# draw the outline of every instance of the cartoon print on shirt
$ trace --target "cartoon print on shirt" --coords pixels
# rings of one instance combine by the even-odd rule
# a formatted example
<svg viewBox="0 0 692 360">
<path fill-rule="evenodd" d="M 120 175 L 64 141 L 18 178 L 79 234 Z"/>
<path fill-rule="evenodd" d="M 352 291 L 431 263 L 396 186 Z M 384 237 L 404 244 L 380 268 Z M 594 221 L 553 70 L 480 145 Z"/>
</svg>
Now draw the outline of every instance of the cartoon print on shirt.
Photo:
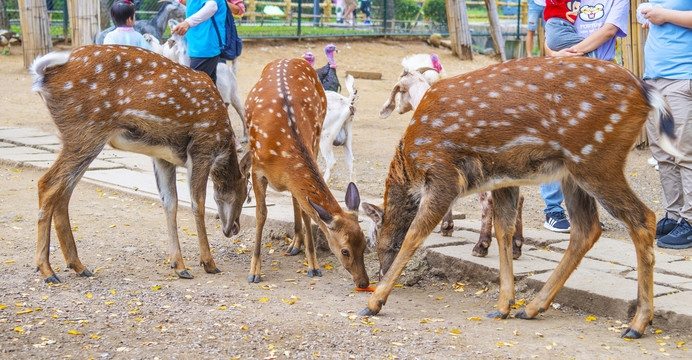
<svg viewBox="0 0 692 360">
<path fill-rule="evenodd" d="M 566 3 L 566 6 L 569 11 L 565 15 L 568 21 L 572 23 L 574 23 L 579 12 L 580 4 L 581 4 L 581 0 L 573 0 L 575 1 L 570 1 Z"/>
<path fill-rule="evenodd" d="M 602 3 L 598 3 L 597 5 L 591 6 L 586 5 L 582 6 L 579 12 L 579 17 L 582 21 L 589 22 L 598 20 L 602 18 L 605 14 L 604 10 L 604 6 Z"/>
</svg>

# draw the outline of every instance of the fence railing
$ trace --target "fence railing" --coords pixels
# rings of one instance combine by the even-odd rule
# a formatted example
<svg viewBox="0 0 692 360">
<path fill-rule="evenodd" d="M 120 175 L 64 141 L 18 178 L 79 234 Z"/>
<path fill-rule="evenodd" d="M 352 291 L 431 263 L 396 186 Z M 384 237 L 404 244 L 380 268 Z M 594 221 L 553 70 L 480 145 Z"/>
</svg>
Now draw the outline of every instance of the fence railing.
<svg viewBox="0 0 692 360">
<path fill-rule="evenodd" d="M 315 13 L 313 0 L 294 0 L 245 0 L 246 14 L 237 21 L 239 35 L 243 38 L 294 38 L 354 36 L 410 35 L 429 35 L 436 32 L 445 35 L 449 33 L 446 21 L 432 20 L 424 13 L 424 3 L 436 0 L 394 0 L 394 9 L 386 9 L 387 0 L 372 1 L 372 18 L 369 24 L 365 24 L 365 16 L 358 6 L 356 13 L 356 20 L 354 24 L 340 23 L 342 16 L 333 0 L 320 0 L 318 4 L 319 10 Z M 496 1 L 502 20 L 517 24 L 515 29 L 504 34 L 509 36 L 522 34 L 521 23 L 526 23 L 526 14 L 527 0 L 512 0 Z M 64 39 L 70 37 L 64 0 L 48 0 L 51 23 L 51 34 L 54 39 Z M 163 5 L 157 0 L 135 1 L 138 5 L 137 19 L 148 19 L 154 16 Z M 484 1 L 466 1 L 469 11 L 470 22 L 483 22 L 488 20 Z M 12 31 L 21 33 L 17 0 L 7 0 L 5 4 Z M 101 0 L 106 10 L 115 0 Z M 403 4 L 409 7 L 401 12 Z M 266 9 L 280 10 L 271 12 Z M 473 34 L 481 36 L 488 34 Z"/>
</svg>

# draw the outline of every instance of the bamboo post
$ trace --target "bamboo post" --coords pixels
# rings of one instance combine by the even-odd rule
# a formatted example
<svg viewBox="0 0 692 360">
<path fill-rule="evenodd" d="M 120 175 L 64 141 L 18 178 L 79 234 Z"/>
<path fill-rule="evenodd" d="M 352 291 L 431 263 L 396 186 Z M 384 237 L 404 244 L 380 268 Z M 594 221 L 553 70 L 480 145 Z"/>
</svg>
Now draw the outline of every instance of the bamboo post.
<svg viewBox="0 0 692 360">
<path fill-rule="evenodd" d="M 333 2 L 330 0 L 325 0 L 325 4 L 323 16 L 324 17 L 324 21 L 322 22 L 331 22 L 332 10 L 333 12 L 332 6 Z"/>
<path fill-rule="evenodd" d="M 494 46 L 496 54 L 500 56 L 501 62 L 506 60 L 504 45 L 504 40 L 502 36 L 502 31 L 499 19 L 496 2 L 492 0 L 485 0 L 488 16 L 490 27 L 490 31 Z"/>
<path fill-rule="evenodd" d="M 72 45 L 76 47 L 80 46 L 93 44 L 93 39 L 99 32 L 99 0 L 67 0 L 69 13 L 72 38 Z"/>
<path fill-rule="evenodd" d="M 22 42 L 24 66 L 28 68 L 37 56 L 46 54 L 52 50 L 52 44 L 49 19 L 45 0 L 19 0 L 18 2 L 20 17 L 20 23 L 22 31 Z"/>
<path fill-rule="evenodd" d="M 473 60 L 472 42 L 467 11 L 466 4 L 463 0 L 445 0 L 448 11 L 447 12 L 448 25 L 450 30 L 451 50 L 456 56 L 463 60 Z"/>
<path fill-rule="evenodd" d="M 257 0 L 248 0 L 248 5 L 247 10 L 250 14 L 249 17 L 249 22 L 251 23 L 255 23 L 256 19 L 256 15 L 255 14 L 256 10 L 256 6 L 255 1 Z"/>
</svg>

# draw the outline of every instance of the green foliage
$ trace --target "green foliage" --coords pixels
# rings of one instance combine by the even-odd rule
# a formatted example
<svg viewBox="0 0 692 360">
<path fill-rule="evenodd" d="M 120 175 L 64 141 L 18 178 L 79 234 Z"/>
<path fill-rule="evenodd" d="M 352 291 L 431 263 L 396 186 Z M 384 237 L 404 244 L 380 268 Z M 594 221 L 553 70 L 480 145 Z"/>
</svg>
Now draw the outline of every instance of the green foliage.
<svg viewBox="0 0 692 360">
<path fill-rule="evenodd" d="M 423 10 L 426 18 L 435 22 L 440 23 L 447 24 L 447 13 L 445 0 L 427 0 L 424 6 Z"/>
<path fill-rule="evenodd" d="M 395 20 L 415 20 L 416 17 L 420 10 L 420 6 L 419 6 L 417 1 L 413 0 L 395 0 Z"/>
</svg>

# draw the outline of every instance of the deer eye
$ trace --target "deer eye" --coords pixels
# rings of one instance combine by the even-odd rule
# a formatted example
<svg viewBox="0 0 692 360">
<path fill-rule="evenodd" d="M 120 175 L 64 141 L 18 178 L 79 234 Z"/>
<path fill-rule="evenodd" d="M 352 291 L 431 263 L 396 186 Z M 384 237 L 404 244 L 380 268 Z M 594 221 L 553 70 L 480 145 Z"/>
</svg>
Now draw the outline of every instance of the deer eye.
<svg viewBox="0 0 692 360">
<path fill-rule="evenodd" d="M 341 251 L 342 255 L 348 257 L 349 255 L 349 251 L 346 249 L 342 249 Z"/>
</svg>

